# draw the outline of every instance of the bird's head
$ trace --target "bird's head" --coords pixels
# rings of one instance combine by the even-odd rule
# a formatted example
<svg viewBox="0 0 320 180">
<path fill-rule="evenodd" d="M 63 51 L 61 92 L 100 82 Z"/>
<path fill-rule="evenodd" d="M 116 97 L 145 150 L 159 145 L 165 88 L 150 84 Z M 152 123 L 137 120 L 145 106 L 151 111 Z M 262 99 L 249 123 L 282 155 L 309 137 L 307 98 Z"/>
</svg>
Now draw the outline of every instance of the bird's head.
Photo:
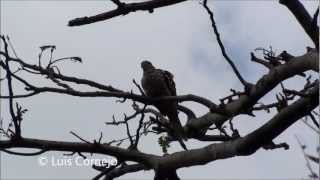
<svg viewBox="0 0 320 180">
<path fill-rule="evenodd" d="M 143 71 L 147 71 L 152 69 L 156 69 L 155 68 L 152 64 L 152 63 L 146 60 L 145 60 L 141 62 L 141 69 L 142 67 Z"/>
</svg>

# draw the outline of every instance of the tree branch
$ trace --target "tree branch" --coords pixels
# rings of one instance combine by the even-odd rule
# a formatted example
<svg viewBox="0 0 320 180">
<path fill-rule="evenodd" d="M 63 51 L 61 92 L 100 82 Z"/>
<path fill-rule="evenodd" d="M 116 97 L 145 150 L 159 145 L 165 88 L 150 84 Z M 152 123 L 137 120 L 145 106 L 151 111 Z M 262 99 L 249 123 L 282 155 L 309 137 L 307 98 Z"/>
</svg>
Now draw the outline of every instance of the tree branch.
<svg viewBox="0 0 320 180">
<path fill-rule="evenodd" d="M 302 27 L 311 39 L 313 42 L 316 48 L 319 50 L 319 28 L 316 23 L 315 25 L 313 19 L 302 4 L 298 1 L 300 0 L 279 0 L 279 3 L 285 5 L 291 12 L 296 18 Z"/>
<path fill-rule="evenodd" d="M 81 142 L 71 142 L 55 141 L 45 140 L 26 138 L 22 138 L 17 140 L 4 140 L 0 141 L 0 150 L 4 149 L 13 148 L 21 148 L 42 149 L 48 151 L 67 151 L 74 152 L 91 153 L 95 153 L 108 155 L 113 156 L 119 159 L 124 159 L 144 164 L 148 167 L 153 167 L 155 163 L 155 159 L 159 157 L 154 155 L 143 153 L 138 151 L 134 151 L 121 148 L 108 145 L 109 144 L 101 144 Z"/>
<path fill-rule="evenodd" d="M 107 173 L 104 179 L 105 180 L 112 180 L 114 178 L 119 177 L 125 174 L 130 173 L 131 173 L 143 170 L 149 170 L 151 169 L 141 164 L 133 164 L 131 165 L 124 165 L 118 168 L 116 168 Z"/>
<path fill-rule="evenodd" d="M 227 61 L 229 63 L 237 77 L 244 86 L 247 87 L 248 85 L 248 84 L 243 78 L 233 62 L 229 57 L 226 52 L 225 48 L 221 40 L 220 35 L 217 28 L 214 18 L 213 13 L 210 9 L 207 4 L 207 0 L 204 0 L 203 3 L 203 5 L 209 15 L 212 27 L 216 36 L 218 44 L 219 44 L 222 54 Z"/>
<path fill-rule="evenodd" d="M 8 58 L 11 61 L 18 62 L 22 67 L 31 69 L 44 75 L 51 76 L 52 78 L 56 78 L 61 80 L 78 84 L 88 85 L 90 86 L 104 91 L 83 92 L 70 89 L 61 88 L 45 87 L 36 87 L 14 74 L 12 72 L 11 74 L 13 77 L 20 81 L 27 86 L 29 89 L 35 91 L 26 95 L 20 95 L 16 97 L 14 96 L 1 96 L 0 98 L 6 98 L 10 97 L 17 98 L 29 97 L 33 95 L 45 92 L 52 92 L 71 95 L 73 96 L 86 97 L 112 97 L 130 99 L 144 103 L 148 104 L 152 104 L 158 101 L 179 101 L 177 102 L 191 101 L 199 103 L 209 108 L 210 109 L 218 106 L 208 99 L 195 95 L 190 94 L 186 95 L 176 96 L 170 96 L 158 98 L 151 98 L 146 96 L 134 94 L 117 89 L 109 85 L 108 86 L 92 81 L 85 79 L 75 78 L 77 77 L 66 76 L 43 68 L 36 65 L 33 65 L 26 63 L 20 59 L 13 58 L 8 56 Z M 0 50 L 0 54 L 5 56 L 8 54 L 1 51 Z"/>
<path fill-rule="evenodd" d="M 319 71 L 319 53 L 311 51 L 301 56 L 298 56 L 294 58 L 289 62 L 285 64 L 277 66 L 261 78 L 258 81 L 251 89 L 251 92 L 247 95 L 242 95 L 236 100 L 224 105 L 224 109 L 226 113 L 222 114 L 220 113 L 210 112 L 196 119 L 194 119 L 188 122 L 187 126 L 191 129 L 198 132 L 202 130 L 206 129 L 212 125 L 212 124 L 221 125 L 229 119 L 235 116 L 244 112 L 248 109 L 252 109 L 252 108 L 258 101 L 261 98 L 270 91 L 277 86 L 280 82 L 297 74 L 310 70 L 317 72 Z"/>
<path fill-rule="evenodd" d="M 168 6 L 182 2 L 187 0 L 148 0 L 148 1 L 136 3 L 118 3 L 118 8 L 113 10 L 92 16 L 86 17 L 88 16 L 73 19 L 68 22 L 68 26 L 79 26 L 93 23 L 106 20 L 122 15 L 126 15 L 131 12 L 134 12 L 139 10 L 144 11 L 149 11 L 151 14 L 155 8 L 159 8 L 161 7 Z"/>
<path fill-rule="evenodd" d="M 12 74 L 13 74 L 10 69 L 9 62 L 10 57 L 9 59 L 8 45 L 6 40 L 4 36 L 0 35 L 0 37 L 4 43 L 5 57 L 5 62 L 0 62 L 2 67 L 5 69 L 6 73 L 6 77 L 8 86 L 9 96 L 9 110 L 14 126 L 15 130 L 14 134 L 14 138 L 20 138 L 21 136 L 21 130 L 18 117 L 16 115 L 14 111 L 13 103 L 13 99 L 12 97 L 14 96 L 13 91 L 12 78 Z"/>
<path fill-rule="evenodd" d="M 159 163 L 169 169 L 175 169 L 179 168 L 205 164 L 216 160 L 230 158 L 236 156 L 247 156 L 252 154 L 255 152 L 265 144 L 271 141 L 278 136 L 283 132 L 290 126 L 303 117 L 307 115 L 315 108 L 319 105 L 319 86 L 312 88 L 309 92 L 310 96 L 301 98 L 292 104 L 287 107 L 277 114 L 270 120 L 261 127 L 249 134 L 242 138 L 238 138 L 238 139 L 221 143 L 212 144 L 200 149 L 195 149 L 188 151 L 177 152 L 166 156 L 161 159 Z"/>
</svg>

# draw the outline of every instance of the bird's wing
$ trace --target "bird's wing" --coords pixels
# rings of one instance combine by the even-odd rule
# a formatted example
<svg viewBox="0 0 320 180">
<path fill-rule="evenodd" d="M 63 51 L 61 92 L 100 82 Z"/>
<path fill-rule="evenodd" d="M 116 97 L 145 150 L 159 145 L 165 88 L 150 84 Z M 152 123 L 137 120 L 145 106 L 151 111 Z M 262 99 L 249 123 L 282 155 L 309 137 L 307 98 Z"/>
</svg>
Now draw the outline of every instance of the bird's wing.
<svg viewBox="0 0 320 180">
<path fill-rule="evenodd" d="M 151 94 L 149 93 L 147 84 L 146 80 L 145 73 L 143 73 L 143 77 L 141 79 L 141 84 L 144 91 L 146 95 L 147 95 Z"/>
<path fill-rule="evenodd" d="M 176 96 L 176 88 L 175 83 L 173 79 L 174 75 L 173 77 L 173 74 L 168 71 L 164 70 L 161 70 L 161 72 L 165 81 L 166 85 L 168 88 L 170 92 L 171 97 L 172 96 Z"/>
</svg>

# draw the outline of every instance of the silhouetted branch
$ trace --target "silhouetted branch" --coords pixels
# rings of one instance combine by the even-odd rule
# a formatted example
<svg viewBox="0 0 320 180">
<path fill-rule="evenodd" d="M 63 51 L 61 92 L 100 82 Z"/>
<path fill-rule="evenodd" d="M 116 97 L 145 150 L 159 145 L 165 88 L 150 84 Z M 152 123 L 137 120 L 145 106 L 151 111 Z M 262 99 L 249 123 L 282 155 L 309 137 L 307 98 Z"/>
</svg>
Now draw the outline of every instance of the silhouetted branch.
<svg viewBox="0 0 320 180">
<path fill-rule="evenodd" d="M 49 75 L 54 78 L 60 79 L 61 80 L 78 84 L 82 84 L 87 85 L 91 87 L 97 88 L 104 91 L 82 92 L 78 91 L 68 88 L 58 89 L 60 88 L 46 87 L 36 87 L 32 85 L 26 81 L 16 75 L 11 75 L 23 83 L 27 86 L 29 91 L 35 91 L 27 95 L 20 95 L 16 98 L 29 97 L 30 95 L 34 95 L 45 92 L 52 92 L 71 95 L 73 96 L 86 97 L 112 97 L 130 99 L 144 103 L 149 104 L 159 101 L 171 100 L 172 101 L 177 100 L 178 102 L 191 101 L 197 102 L 209 108 L 217 107 L 214 103 L 207 99 L 202 97 L 190 94 L 186 95 L 176 96 L 170 96 L 158 98 L 152 98 L 131 93 L 122 91 L 123 90 L 116 89 L 111 86 L 106 86 L 89 80 L 76 78 L 76 77 L 65 76 L 42 68 L 35 65 L 31 65 L 26 63 L 19 59 L 9 58 L 12 60 L 21 64 L 24 68 L 28 68 L 39 72 L 45 75 Z M 4 99 L 10 96 L 2 96 Z M 2 51 L 0 54 L 4 54 Z M 13 95 L 9 97 L 14 97 Z"/>
<path fill-rule="evenodd" d="M 0 37 L 4 44 L 5 58 L 5 62 L 0 61 L 2 67 L 5 69 L 6 73 L 6 77 L 8 86 L 9 98 L 9 110 L 15 130 L 13 138 L 20 138 L 21 136 L 21 128 L 19 124 L 19 120 L 15 113 L 14 114 L 13 98 L 12 98 L 14 95 L 13 91 L 12 78 L 12 73 L 9 66 L 9 59 L 8 44 L 4 36 L 0 35 Z"/>
<path fill-rule="evenodd" d="M 224 114 L 212 112 L 206 114 L 196 119 L 192 120 L 188 122 L 188 127 L 192 128 L 193 130 L 198 132 L 208 128 L 214 124 L 221 126 L 225 122 L 231 117 L 243 113 L 247 109 L 251 109 L 258 101 L 261 98 L 267 93 L 275 87 L 282 81 L 302 72 L 310 70 L 317 72 L 319 71 L 319 63 L 318 59 L 320 54 L 310 51 L 303 55 L 295 57 L 290 62 L 278 66 L 258 80 L 256 84 L 251 88 L 250 94 L 246 95 L 242 95 L 237 99 L 229 103 L 224 105 Z"/>
<path fill-rule="evenodd" d="M 306 117 L 301 121 L 306 125 L 312 130 L 318 134 L 320 135 L 320 131 L 318 127 L 318 129 L 314 127 L 309 123 L 308 122 L 307 120 L 309 119 Z"/>
<path fill-rule="evenodd" d="M 149 170 L 151 169 L 141 164 L 133 164 L 131 165 L 124 165 L 120 167 L 114 169 L 107 173 L 104 179 L 105 180 L 112 180 L 114 178 L 119 177 L 125 174 L 131 173 L 143 170 Z"/>
<path fill-rule="evenodd" d="M 187 0 L 149 0 L 142 2 L 134 3 L 136 2 L 130 3 L 122 3 L 118 0 L 113 0 L 114 3 L 118 6 L 116 9 L 109 11 L 97 15 L 86 17 L 88 16 L 73 19 L 68 22 L 68 26 L 79 26 L 93 23 L 106 20 L 109 19 L 122 15 L 126 15 L 131 12 L 139 11 L 139 10 L 143 11 L 147 11 L 151 13 L 152 13 L 154 9 L 166 6 L 168 6 L 182 2 Z"/>
<path fill-rule="evenodd" d="M 146 154 L 141 152 L 129 150 L 117 147 L 111 146 L 107 144 L 98 144 L 83 142 L 75 142 L 53 141 L 36 139 L 26 138 L 22 138 L 15 140 L 0 140 L 0 150 L 10 148 L 27 148 L 44 150 L 49 151 L 67 151 L 72 152 L 91 153 L 95 153 L 108 155 L 113 156 L 119 159 L 125 159 L 129 161 L 139 162 L 147 166 L 150 166 L 155 163 L 153 162 L 155 158 L 159 157 L 150 154 Z"/>
<path fill-rule="evenodd" d="M 137 130 L 136 128 L 136 133 L 135 137 L 136 137 L 132 148 L 137 149 L 137 146 L 139 142 L 140 138 L 140 131 L 143 125 L 143 121 L 145 117 L 145 114 L 143 112 L 145 108 L 146 110 L 146 104 L 142 109 L 142 111 L 138 126 Z"/>
<path fill-rule="evenodd" d="M 37 151 L 39 152 L 30 153 L 26 153 L 18 152 L 10 151 L 6 149 L 1 149 L 0 151 L 6 152 L 6 153 L 14 155 L 25 156 L 34 156 L 42 154 L 46 152 L 48 150 L 44 149 Z"/>
<path fill-rule="evenodd" d="M 320 157 L 311 156 L 313 155 L 306 154 L 306 155 L 309 159 L 315 163 L 319 164 L 320 163 L 319 158 Z"/>
<path fill-rule="evenodd" d="M 273 66 L 271 64 L 264 60 L 256 57 L 254 54 L 254 53 L 251 52 L 250 54 L 251 56 L 251 61 L 261 64 L 269 69 L 271 69 Z"/>
<path fill-rule="evenodd" d="M 312 113 L 310 113 L 309 116 L 312 120 L 313 124 L 319 129 L 320 128 L 318 120 L 314 117 Z"/>
<path fill-rule="evenodd" d="M 313 42 L 316 48 L 319 49 L 319 28 L 316 23 L 315 25 L 314 22 L 317 21 L 313 19 L 299 0 L 279 0 L 280 4 L 282 4 L 286 6 L 296 18 L 297 20 L 300 24 L 311 39 Z M 317 13 L 316 13 L 314 17 L 317 17 Z"/>
<path fill-rule="evenodd" d="M 74 135 L 76 137 L 80 140 L 86 143 L 90 144 L 92 143 L 84 139 L 72 131 L 70 131 L 70 134 Z"/>
<path fill-rule="evenodd" d="M 309 169 L 310 173 L 310 177 L 320 178 L 318 177 L 320 176 L 316 173 L 314 171 L 311 166 L 310 162 L 309 161 L 310 158 L 309 157 L 306 153 L 305 150 L 306 146 L 302 144 L 302 143 L 296 135 L 295 137 L 301 149 L 305 159 L 307 168 Z"/>
<path fill-rule="evenodd" d="M 245 81 L 238 70 L 237 69 L 235 65 L 231 59 L 230 59 L 225 50 L 225 48 L 220 38 L 220 35 L 217 28 L 214 18 L 213 13 L 210 9 L 207 4 L 207 0 L 204 0 L 203 3 L 203 5 L 209 15 L 211 22 L 212 27 L 216 36 L 217 40 L 221 50 L 222 54 L 227 61 L 229 63 L 237 77 L 244 86 L 247 87 L 249 85 L 248 82 Z"/>
<path fill-rule="evenodd" d="M 195 137 L 193 138 L 198 140 L 201 141 L 228 141 L 234 139 L 230 136 L 220 135 L 202 135 L 204 136 Z"/>
<path fill-rule="evenodd" d="M 178 110 L 181 111 L 187 115 L 188 119 L 188 120 L 196 118 L 196 116 L 194 112 L 190 109 L 184 106 L 180 105 L 178 105 Z"/>
</svg>

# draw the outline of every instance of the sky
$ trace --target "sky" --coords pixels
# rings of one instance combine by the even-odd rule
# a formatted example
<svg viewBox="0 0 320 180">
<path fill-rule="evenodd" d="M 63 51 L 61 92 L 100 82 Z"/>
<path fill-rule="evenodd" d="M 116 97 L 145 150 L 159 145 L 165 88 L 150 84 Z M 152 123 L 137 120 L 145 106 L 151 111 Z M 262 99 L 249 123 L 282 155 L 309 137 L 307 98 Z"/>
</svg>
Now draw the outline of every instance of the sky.
<svg viewBox="0 0 320 180">
<path fill-rule="evenodd" d="M 67 27 L 68 20 L 78 17 L 94 15 L 115 7 L 112 3 L 101 1 L 1 1 L 1 33 L 8 34 L 19 57 L 30 63 L 35 64 L 42 45 L 56 45 L 55 57 L 78 56 L 83 59 L 83 63 L 64 62 L 59 65 L 61 72 L 65 74 L 92 80 L 128 91 L 132 89 L 138 93 L 131 79 L 139 81 L 142 75 L 139 62 L 146 59 L 152 62 L 156 67 L 168 70 L 174 74 L 178 94 L 194 94 L 206 97 L 217 103 L 219 99 L 230 94 L 229 88 L 242 90 L 241 85 L 225 60 L 222 56 L 205 10 L 197 0 L 192 0 L 172 6 L 156 9 L 153 13 L 137 12 L 106 21 L 79 27 Z M 313 46 L 311 41 L 290 12 L 276 1 L 216 1 L 210 0 L 209 5 L 213 10 L 222 40 L 228 53 L 246 80 L 255 82 L 268 72 L 263 66 L 250 62 L 250 54 L 255 48 L 272 46 L 279 53 L 284 50 L 295 55 L 304 55 L 306 46 Z M 79 141 L 68 132 L 73 131 L 89 140 L 98 139 L 100 132 L 103 132 L 103 141 L 107 142 L 115 139 L 125 137 L 125 127 L 107 127 L 104 122 L 112 121 L 112 114 L 120 121 L 124 113 L 132 113 L 131 102 L 117 103 L 115 98 L 82 98 L 48 93 L 17 101 L 29 110 L 23 119 L 22 136 L 32 138 L 68 141 Z M 290 146 L 289 150 L 278 149 L 273 151 L 259 150 L 249 157 L 235 157 L 230 159 L 214 161 L 206 165 L 180 169 L 177 173 L 184 179 L 200 178 L 204 179 L 239 178 L 262 178 L 275 179 L 307 177 L 308 173 L 303 156 L 295 138 L 295 134 L 308 146 L 307 151 L 315 155 L 318 142 L 316 134 L 299 121 L 278 137 L 275 142 L 287 142 Z M 8 155 L 1 152 L 1 179 L 42 179 L 50 177 L 56 179 L 86 179 L 94 177 L 98 172 L 87 166 L 39 166 L 39 157 L 49 158 L 62 159 L 70 158 L 74 160 L 78 156 L 64 156 L 59 152 L 50 152 L 34 157 L 25 157 Z M 269 113 L 259 112 L 255 118 L 242 115 L 235 118 L 233 122 L 243 136 L 267 122 L 276 112 Z M 143 152 L 161 154 L 161 149 L 157 144 L 157 136 L 142 137 L 143 143 L 139 147 Z M 153 171 L 142 171 L 123 176 L 124 179 L 152 179 Z M 286 87 L 301 89 L 305 83 L 300 77 L 284 82 Z M 208 111 L 196 103 L 183 103 L 195 111 L 198 117 Z M 8 123 L 8 101 L 1 101 L 1 118 L 4 119 L 4 124 Z M 302 1 L 312 15 L 317 7 L 317 1 Z M 48 84 L 46 79 L 42 79 L 32 76 L 25 76 L 28 80 L 41 85 Z M 193 148 L 199 148 L 208 144 L 189 139 L 187 146 Z M 277 89 L 267 95 L 260 101 L 266 103 L 275 101 L 275 93 Z M 174 143 L 168 152 L 181 151 L 180 147 Z M 15 84 L 18 93 L 22 89 L 21 85 Z M 130 126 L 135 127 L 137 122 L 132 122 Z M 1 90 L 5 94 L 5 84 Z M 106 156 L 93 156 L 100 159 Z"/>
</svg>

